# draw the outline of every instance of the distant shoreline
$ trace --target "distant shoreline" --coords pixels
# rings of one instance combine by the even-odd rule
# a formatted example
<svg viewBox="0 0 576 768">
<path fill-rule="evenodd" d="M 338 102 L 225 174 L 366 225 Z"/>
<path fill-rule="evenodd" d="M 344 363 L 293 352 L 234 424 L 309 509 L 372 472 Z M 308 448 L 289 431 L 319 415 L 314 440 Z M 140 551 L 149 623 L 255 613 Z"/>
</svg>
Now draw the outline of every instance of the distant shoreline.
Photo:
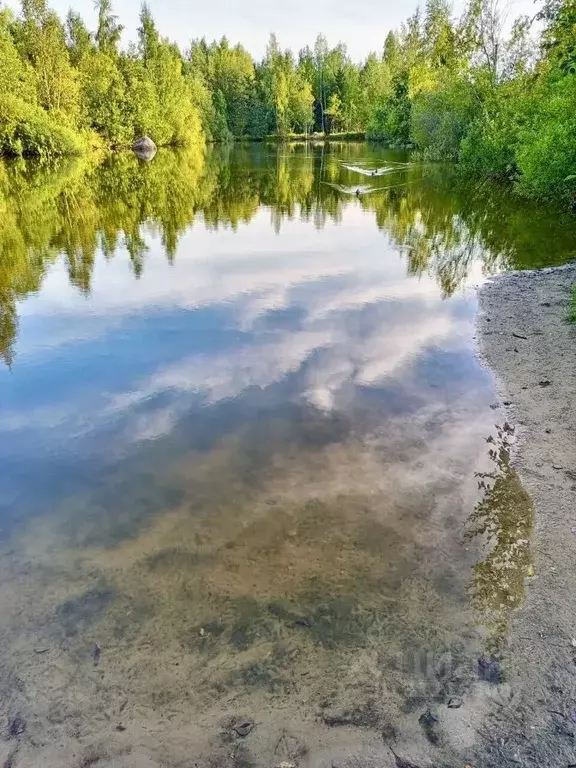
<svg viewBox="0 0 576 768">
<path fill-rule="evenodd" d="M 229 141 L 205 141 L 206 145 L 217 146 L 241 144 L 286 143 L 304 143 L 359 142 L 384 146 L 389 149 L 406 151 L 416 149 L 413 144 L 405 145 L 392 144 L 383 140 L 368 138 L 365 132 L 344 132 L 325 134 L 321 133 L 299 134 L 290 134 L 283 136 L 273 134 L 261 137 L 246 137 L 234 138 Z M 130 143 L 105 146 L 100 145 L 91 147 L 82 152 L 65 153 L 60 157 L 77 157 L 94 152 L 125 152 L 134 151 Z M 37 159 L 38 155 L 32 154 L 17 155 L 0 151 L 0 160 L 8 160 L 20 157 L 27 159 Z M 185 149 L 187 145 L 179 143 L 159 144 L 157 149 Z"/>
<path fill-rule="evenodd" d="M 293 133 L 282 136 L 283 135 L 272 134 L 259 138 L 248 137 L 238 138 L 233 141 L 237 142 L 255 143 L 268 142 L 305 142 L 328 141 L 367 141 L 366 136 L 366 132 L 357 132 L 325 133 L 313 132 L 315 133 Z"/>
<path fill-rule="evenodd" d="M 316 133 L 305 134 L 290 134 L 283 136 L 273 134 L 258 138 L 250 137 L 234 138 L 231 143 L 276 143 L 301 143 L 348 142 L 361 142 L 369 144 L 376 144 L 392 150 L 413 150 L 418 148 L 412 143 L 404 145 L 396 144 L 382 139 L 372 138 L 368 137 L 366 132 Z M 213 144 L 218 144 L 223 142 L 207 142 Z"/>
</svg>

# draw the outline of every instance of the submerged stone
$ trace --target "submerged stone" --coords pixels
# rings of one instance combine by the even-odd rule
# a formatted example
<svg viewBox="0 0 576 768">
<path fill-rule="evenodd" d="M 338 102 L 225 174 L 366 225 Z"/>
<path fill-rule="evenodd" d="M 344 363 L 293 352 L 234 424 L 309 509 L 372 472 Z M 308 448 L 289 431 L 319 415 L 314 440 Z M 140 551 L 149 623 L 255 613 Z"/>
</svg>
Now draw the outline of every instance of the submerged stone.
<svg viewBox="0 0 576 768">
<path fill-rule="evenodd" d="M 20 735 L 24 733 L 26 729 L 26 722 L 20 714 L 16 714 L 16 715 L 10 718 L 8 724 L 8 729 L 9 735 L 14 737 Z"/>
<path fill-rule="evenodd" d="M 67 637 L 72 637 L 84 631 L 100 619 L 115 597 L 115 589 L 107 584 L 101 584 L 69 599 L 56 608 L 56 620 Z"/>
<path fill-rule="evenodd" d="M 500 664 L 498 660 L 494 658 L 482 658 L 478 660 L 478 667 L 479 677 L 487 682 L 494 684 L 500 684 L 503 680 L 503 676 Z"/>
<path fill-rule="evenodd" d="M 439 735 L 437 730 L 439 723 L 439 721 L 435 714 L 429 710 L 428 710 L 420 716 L 418 721 L 423 730 L 426 737 L 431 744 L 436 745 L 439 743 Z"/>
</svg>

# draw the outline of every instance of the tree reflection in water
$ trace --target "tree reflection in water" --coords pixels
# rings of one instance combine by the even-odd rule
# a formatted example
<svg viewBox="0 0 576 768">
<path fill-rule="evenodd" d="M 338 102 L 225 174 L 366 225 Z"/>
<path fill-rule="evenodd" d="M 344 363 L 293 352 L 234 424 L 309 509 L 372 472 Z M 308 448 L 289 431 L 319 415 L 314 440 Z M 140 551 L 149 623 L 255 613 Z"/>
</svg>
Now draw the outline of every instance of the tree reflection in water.
<svg viewBox="0 0 576 768">
<path fill-rule="evenodd" d="M 466 536 L 469 540 L 478 536 L 482 536 L 490 549 L 489 554 L 475 565 L 472 594 L 474 607 L 487 631 L 485 646 L 487 656 L 499 657 L 504 650 L 512 615 L 522 605 L 525 595 L 525 580 L 533 571 L 533 558 L 531 546 L 534 517 L 532 501 L 511 463 L 510 450 L 514 429 L 508 424 L 497 427 L 497 437 L 488 437 L 489 456 L 495 467 L 490 471 L 477 473 L 479 489 L 483 495 L 470 517 L 471 528 Z"/>
<path fill-rule="evenodd" d="M 0 356 L 11 365 L 18 328 L 17 302 L 39 289 L 51 265 L 59 258 L 65 259 L 71 284 L 89 294 L 95 261 L 99 253 L 109 260 L 121 249 L 129 254 L 135 279 L 143 272 L 150 233 L 159 234 L 168 261 L 176 259 L 180 238 L 199 218 L 206 229 L 236 228 L 251 221 L 262 207 L 270 212 L 271 224 L 278 233 L 286 220 L 300 219 L 319 229 L 329 222 L 340 222 L 346 207 L 359 206 L 405 257 L 408 275 L 433 274 L 447 297 L 463 285 L 476 261 L 487 274 L 502 269 L 565 263 L 572 257 L 575 226 L 571 218 L 523 203 L 511 197 L 505 188 L 489 185 L 471 187 L 458 183 L 451 167 L 412 163 L 370 180 L 370 193 L 359 197 L 346 191 L 358 188 L 358 174 L 346 166 L 357 161 L 381 169 L 407 157 L 369 144 L 287 145 L 233 145 L 185 151 L 162 151 L 148 164 L 130 153 L 100 155 L 54 164 L 20 161 L 0 165 Z"/>
</svg>

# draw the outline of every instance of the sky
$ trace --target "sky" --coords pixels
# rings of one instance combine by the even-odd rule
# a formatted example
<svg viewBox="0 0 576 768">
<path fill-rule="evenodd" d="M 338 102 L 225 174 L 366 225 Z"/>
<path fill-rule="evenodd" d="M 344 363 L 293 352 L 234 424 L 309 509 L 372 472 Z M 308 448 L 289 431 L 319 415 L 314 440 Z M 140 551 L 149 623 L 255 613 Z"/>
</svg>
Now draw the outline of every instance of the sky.
<svg viewBox="0 0 576 768">
<path fill-rule="evenodd" d="M 391 29 L 397 28 L 415 9 L 418 1 L 378 0 L 291 0 L 281 3 L 275 0 L 218 0 L 187 2 L 183 0 L 147 0 L 161 34 L 179 43 L 185 49 L 192 38 L 205 36 L 209 40 L 226 35 L 232 43 L 241 42 L 255 58 L 262 58 L 270 33 L 275 31 L 283 48 L 289 47 L 296 51 L 307 44 L 312 45 L 318 33 L 324 34 L 332 46 L 341 41 L 345 42 L 353 60 L 363 60 L 370 51 L 381 51 L 386 34 Z M 141 0 L 115 0 L 115 10 L 126 30 L 124 43 L 135 39 Z M 94 28 L 95 15 L 93 0 L 52 0 L 48 3 L 64 17 L 71 5 L 83 15 L 90 28 Z M 511 5 L 510 16 L 515 17 L 524 13 L 533 15 L 537 6 L 533 0 L 503 0 L 503 4 Z M 6 5 L 18 9 L 18 0 L 10 0 Z M 464 6 L 463 0 L 457 0 L 455 6 L 456 12 Z"/>
</svg>

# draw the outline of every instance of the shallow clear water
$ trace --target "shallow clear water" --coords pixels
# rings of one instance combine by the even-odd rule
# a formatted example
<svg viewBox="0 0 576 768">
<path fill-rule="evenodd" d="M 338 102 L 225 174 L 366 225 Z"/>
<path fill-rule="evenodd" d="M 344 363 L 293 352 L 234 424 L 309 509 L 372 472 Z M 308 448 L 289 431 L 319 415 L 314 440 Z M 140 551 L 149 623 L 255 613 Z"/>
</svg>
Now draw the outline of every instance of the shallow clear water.
<svg viewBox="0 0 576 768">
<path fill-rule="evenodd" d="M 520 604 L 530 563 L 531 505 L 508 462 L 509 433 L 489 374 L 476 355 L 474 285 L 499 270 L 562 263 L 572 258 L 573 222 L 510 199 L 504 189 L 459 185 L 450 168 L 420 165 L 404 155 L 365 145 L 245 146 L 182 153 L 160 152 L 149 165 L 127 155 L 49 168 L 26 165 L 0 166 L 0 341 L 4 364 L 0 371 L 1 677 L 3 715 L 22 714 L 28 724 L 19 749 L 26 765 L 185 765 L 191 750 L 201 765 L 272 765 L 282 761 L 314 765 L 357 749 L 382 750 L 387 739 L 422 750 L 430 743 L 417 718 L 429 706 L 445 706 L 448 696 L 475 697 L 478 657 L 503 652 L 510 615 Z M 243 716 L 257 723 L 248 737 L 238 736 L 227 719 Z M 450 750 L 469 743 L 474 728 L 461 722 Z"/>
</svg>

